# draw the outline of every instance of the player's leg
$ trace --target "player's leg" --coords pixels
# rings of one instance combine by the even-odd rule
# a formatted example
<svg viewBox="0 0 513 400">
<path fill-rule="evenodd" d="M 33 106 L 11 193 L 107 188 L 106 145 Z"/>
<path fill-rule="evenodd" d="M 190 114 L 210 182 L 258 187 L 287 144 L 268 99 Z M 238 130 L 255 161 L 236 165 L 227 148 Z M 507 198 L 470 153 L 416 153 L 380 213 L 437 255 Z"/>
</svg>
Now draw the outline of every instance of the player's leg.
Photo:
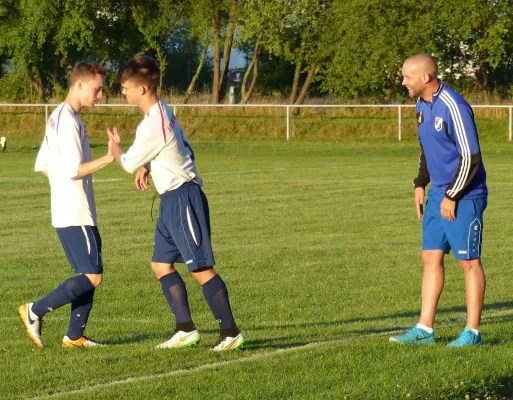
<svg viewBox="0 0 513 400">
<path fill-rule="evenodd" d="M 166 225 L 165 213 L 173 196 L 171 193 L 162 198 L 161 202 L 159 219 L 156 227 L 154 239 L 154 247 L 151 266 L 153 272 L 161 284 L 162 291 L 164 295 L 172 313 L 175 317 L 176 325 L 174 332 L 171 338 L 165 342 L 157 346 L 157 348 L 181 348 L 191 346 L 200 342 L 200 335 L 196 328 L 191 315 L 186 287 L 184 282 L 179 274 L 174 267 L 173 263 L 178 260 L 181 261 L 179 252 L 173 238 Z"/>
<path fill-rule="evenodd" d="M 472 329 L 479 330 L 484 299 L 486 284 L 485 276 L 480 259 L 475 259 L 473 260 L 460 260 L 460 265 L 464 271 L 466 287 L 467 314 L 467 327 Z"/>
<path fill-rule="evenodd" d="M 478 345 L 482 342 L 481 335 L 479 331 L 484 299 L 486 285 L 486 281 L 480 258 L 481 254 L 483 223 L 483 214 L 487 204 L 486 198 L 476 200 L 462 200 L 458 203 L 456 211 L 456 220 L 452 223 L 447 223 L 446 230 L 453 249 L 454 255 L 458 260 L 464 272 L 466 285 L 467 315 L 467 324 L 464 330 L 460 334 L 458 338 L 448 345 L 452 347 L 458 347 Z"/>
<path fill-rule="evenodd" d="M 449 243 L 443 229 L 440 211 L 440 204 L 442 196 L 435 195 L 430 193 L 422 223 L 423 234 L 422 239 L 422 259 L 424 267 L 422 286 L 422 302 L 421 315 L 419 319 L 419 323 L 415 325 L 408 331 L 405 334 L 391 337 L 389 341 L 411 344 L 426 344 L 431 343 L 434 339 L 434 324 L 437 306 L 444 284 L 444 267 L 443 262 L 444 254 L 450 251 Z"/>
<path fill-rule="evenodd" d="M 102 241 L 97 227 L 93 226 L 85 226 L 84 230 L 87 236 L 87 247 L 78 248 L 75 256 L 77 264 L 74 271 L 84 274 L 90 280 L 94 287 L 94 289 L 87 292 L 78 298 L 71 302 L 71 308 L 70 319 L 67 333 L 63 339 L 63 347 L 91 347 L 98 344 L 85 336 L 84 333 L 93 305 L 95 290 L 102 282 L 103 276 L 102 249 Z"/>
<path fill-rule="evenodd" d="M 240 348 L 244 345 L 244 339 L 235 322 L 230 304 L 228 292 L 224 280 L 213 270 L 214 260 L 210 239 L 210 223 L 208 202 L 205 195 L 197 185 L 190 185 L 179 194 L 177 211 L 179 218 L 174 218 L 180 221 L 179 225 L 174 227 L 173 233 L 180 252 L 190 271 L 201 286 L 205 298 L 210 307 L 214 317 L 220 323 L 220 336 L 214 350 L 229 350 Z"/>
<path fill-rule="evenodd" d="M 65 228 L 56 228 L 57 232 L 69 261 L 71 265 L 79 275 L 74 276 L 66 280 L 53 291 L 46 296 L 33 303 L 28 303 L 19 307 L 19 314 L 34 344 L 39 347 L 43 346 L 41 338 L 41 319 L 48 313 L 66 304 L 69 304 L 78 299 L 83 295 L 95 289 L 95 287 L 91 280 L 80 270 L 86 266 L 89 267 L 90 254 L 94 246 L 87 235 L 86 227 L 69 227 Z M 101 262 L 101 253 L 95 254 L 95 263 Z M 88 260 L 84 265 L 84 259 Z"/>
<path fill-rule="evenodd" d="M 443 260 L 445 252 L 441 250 L 422 250 L 422 259 L 424 267 L 422 283 L 422 297 L 421 314 L 419 320 L 419 324 L 426 326 L 432 329 L 434 327 L 436 312 L 440 296 L 444 286 L 444 267 Z"/>
</svg>

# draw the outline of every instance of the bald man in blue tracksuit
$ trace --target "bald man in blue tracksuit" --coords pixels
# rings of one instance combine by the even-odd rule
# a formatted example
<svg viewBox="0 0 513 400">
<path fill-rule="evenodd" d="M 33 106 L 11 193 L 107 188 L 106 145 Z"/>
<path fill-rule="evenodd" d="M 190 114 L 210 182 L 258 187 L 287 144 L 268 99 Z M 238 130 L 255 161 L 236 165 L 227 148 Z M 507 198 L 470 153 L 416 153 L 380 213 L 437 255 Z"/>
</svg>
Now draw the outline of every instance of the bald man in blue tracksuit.
<svg viewBox="0 0 513 400">
<path fill-rule="evenodd" d="M 390 337 L 390 341 L 413 344 L 427 344 L 434 340 L 434 325 L 437 306 L 444 284 L 444 255 L 452 251 L 464 271 L 466 284 L 467 324 L 457 339 L 449 343 L 449 347 L 462 347 L 480 345 L 482 340 L 479 329 L 485 290 L 485 278 L 481 262 L 481 251 L 483 224 L 483 214 L 487 204 L 486 172 L 482 160 L 476 125 L 472 109 L 463 97 L 437 78 L 438 67 L 434 58 L 427 54 L 418 54 L 407 59 L 403 65 L 403 84 L 408 89 L 410 97 L 418 97 L 416 108 L 419 141 L 421 149 L 418 177 L 414 180 L 415 192 L 415 202 L 419 219 L 423 219 L 422 257 L 424 268 L 422 287 L 422 309 L 418 324 L 402 335 Z M 424 214 L 425 186 L 431 183 Z"/>
</svg>

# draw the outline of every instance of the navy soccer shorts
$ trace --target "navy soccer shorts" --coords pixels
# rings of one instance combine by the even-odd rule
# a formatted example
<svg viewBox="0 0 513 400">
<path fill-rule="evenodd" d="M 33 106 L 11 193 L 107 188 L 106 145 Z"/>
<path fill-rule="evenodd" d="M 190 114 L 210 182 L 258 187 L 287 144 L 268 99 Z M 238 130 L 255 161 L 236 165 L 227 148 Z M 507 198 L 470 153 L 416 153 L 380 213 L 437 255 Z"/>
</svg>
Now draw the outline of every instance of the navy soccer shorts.
<svg viewBox="0 0 513 400">
<path fill-rule="evenodd" d="M 160 209 L 154 237 L 153 262 L 174 264 L 176 262 L 185 263 L 191 272 L 196 270 L 214 265 L 214 258 L 211 245 L 210 236 L 211 232 L 209 210 L 207 199 L 199 185 L 189 182 L 174 190 L 165 193 L 161 195 Z"/>
<path fill-rule="evenodd" d="M 101 248 L 102 246 L 101 238 L 97 226 L 71 226 L 63 228 L 56 228 L 57 233 L 69 262 L 76 273 L 91 274 L 99 274 L 103 273 L 103 268 Z"/>
<path fill-rule="evenodd" d="M 459 200 L 456 205 L 456 219 L 453 221 L 449 221 L 443 218 L 440 211 L 440 207 L 443 196 L 430 191 L 422 224 L 423 231 L 422 250 L 442 250 L 448 254 L 451 248 L 456 259 L 463 260 L 480 258 L 481 254 L 483 223 L 483 214 L 487 205 L 487 198 L 469 200 Z"/>
</svg>

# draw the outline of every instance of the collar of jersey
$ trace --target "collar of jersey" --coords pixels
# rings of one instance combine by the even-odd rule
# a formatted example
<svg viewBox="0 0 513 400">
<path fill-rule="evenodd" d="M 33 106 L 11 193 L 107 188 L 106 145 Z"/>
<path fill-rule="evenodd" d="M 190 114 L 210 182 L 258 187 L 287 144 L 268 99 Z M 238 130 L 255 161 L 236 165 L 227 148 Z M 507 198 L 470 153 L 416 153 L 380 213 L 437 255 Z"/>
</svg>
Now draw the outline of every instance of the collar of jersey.
<svg viewBox="0 0 513 400">
<path fill-rule="evenodd" d="M 440 85 L 437 91 L 435 92 L 433 92 L 432 101 L 433 102 L 429 102 L 419 97 L 420 102 L 427 104 L 434 104 L 438 98 L 440 94 L 445 87 L 445 84 L 441 81 L 440 80 Z"/>
</svg>

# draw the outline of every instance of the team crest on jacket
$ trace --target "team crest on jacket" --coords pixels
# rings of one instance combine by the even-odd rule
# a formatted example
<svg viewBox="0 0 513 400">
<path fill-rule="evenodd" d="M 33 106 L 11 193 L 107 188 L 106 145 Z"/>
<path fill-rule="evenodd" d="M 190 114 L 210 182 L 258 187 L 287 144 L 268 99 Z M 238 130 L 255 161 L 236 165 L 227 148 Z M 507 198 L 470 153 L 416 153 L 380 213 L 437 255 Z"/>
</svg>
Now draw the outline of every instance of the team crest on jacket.
<svg viewBox="0 0 513 400">
<path fill-rule="evenodd" d="M 439 117 L 436 117 L 435 120 L 435 124 L 434 126 L 437 131 L 441 131 L 443 126 L 443 119 Z"/>
</svg>

